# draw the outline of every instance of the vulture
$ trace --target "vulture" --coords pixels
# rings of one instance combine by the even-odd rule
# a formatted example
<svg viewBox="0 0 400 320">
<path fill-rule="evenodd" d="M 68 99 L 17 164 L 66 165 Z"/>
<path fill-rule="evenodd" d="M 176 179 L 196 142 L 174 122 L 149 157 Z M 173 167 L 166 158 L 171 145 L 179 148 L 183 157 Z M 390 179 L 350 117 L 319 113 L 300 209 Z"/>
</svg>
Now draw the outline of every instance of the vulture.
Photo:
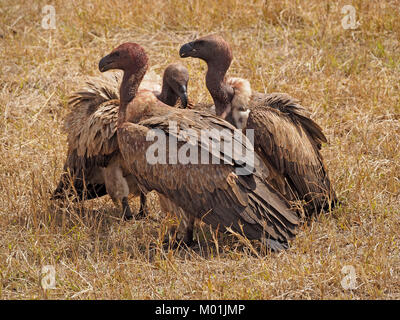
<svg viewBox="0 0 400 320">
<path fill-rule="evenodd" d="M 103 72 L 115 69 L 123 70 L 123 78 L 120 88 L 120 106 L 118 111 L 117 130 L 118 146 L 124 163 L 134 177 L 140 189 L 146 192 L 155 191 L 176 208 L 181 208 L 188 222 L 182 241 L 189 245 L 193 240 L 193 221 L 199 219 L 217 229 L 232 230 L 245 236 L 250 240 L 254 239 L 262 241 L 268 249 L 277 250 L 287 248 L 289 240 L 295 236 L 299 220 L 297 213 L 292 210 L 287 200 L 267 182 L 268 169 L 254 151 L 253 145 L 242 132 L 226 121 L 210 113 L 196 110 L 174 108 L 165 104 L 148 91 L 137 91 L 148 67 L 148 57 L 141 45 L 134 43 L 123 43 L 99 61 L 99 70 Z M 231 144 L 236 148 L 218 148 L 217 142 Z"/>
<path fill-rule="evenodd" d="M 65 122 L 64 128 L 68 135 L 68 146 L 67 159 L 64 166 L 64 171 L 52 198 L 57 199 L 75 195 L 80 199 L 90 199 L 109 194 L 116 206 L 122 204 L 123 217 L 128 220 L 133 217 L 128 201 L 128 194 L 140 195 L 140 210 L 137 217 L 145 216 L 146 207 L 146 196 L 138 187 L 134 178 L 124 164 L 123 159 L 119 150 L 116 131 L 119 105 L 119 77 L 114 75 L 110 77 L 94 78 L 87 82 L 87 87 L 73 94 L 68 102 L 72 109 Z M 148 91 L 161 101 L 171 106 L 176 105 L 179 97 L 181 107 L 186 107 L 187 101 L 187 85 L 189 78 L 187 69 L 179 63 L 171 63 L 164 71 L 162 86 L 152 77 L 144 80 L 139 90 Z"/>
<path fill-rule="evenodd" d="M 192 57 L 201 59 L 206 62 L 208 67 L 205 79 L 207 88 L 213 99 L 215 107 L 216 115 L 220 116 L 238 128 L 254 130 L 254 149 L 264 162 L 270 173 L 269 182 L 287 198 L 292 204 L 301 202 L 298 212 L 308 217 L 315 213 L 333 208 L 337 200 L 334 192 L 320 151 L 322 143 L 328 142 L 320 126 L 312 120 L 306 110 L 300 105 L 298 101 L 283 93 L 275 93 L 265 94 L 252 91 L 248 81 L 240 78 L 225 78 L 233 57 L 232 51 L 228 43 L 220 35 L 208 35 L 182 45 L 179 52 L 181 58 Z"/>
</svg>

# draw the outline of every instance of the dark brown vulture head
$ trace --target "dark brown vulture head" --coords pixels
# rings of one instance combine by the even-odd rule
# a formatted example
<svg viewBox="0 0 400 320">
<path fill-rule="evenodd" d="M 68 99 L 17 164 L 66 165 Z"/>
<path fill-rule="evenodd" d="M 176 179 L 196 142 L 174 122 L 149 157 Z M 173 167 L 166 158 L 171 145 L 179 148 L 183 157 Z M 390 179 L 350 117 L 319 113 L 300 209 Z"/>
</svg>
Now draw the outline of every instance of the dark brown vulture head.
<svg viewBox="0 0 400 320">
<path fill-rule="evenodd" d="M 99 63 L 99 68 L 100 72 L 104 72 L 113 69 L 117 69 L 125 71 L 129 71 L 133 73 L 139 70 L 146 69 L 148 62 L 148 58 L 143 48 L 139 44 L 135 43 L 123 43 L 112 51 L 111 53 L 101 59 Z"/>
<path fill-rule="evenodd" d="M 214 62 L 221 63 L 225 66 L 225 65 L 229 66 L 233 58 L 232 51 L 229 45 L 221 36 L 213 34 L 199 38 L 191 42 L 184 44 L 180 49 L 179 53 L 181 58 L 192 57 L 201 59 L 205 61 L 209 64 Z"/>
<path fill-rule="evenodd" d="M 173 63 L 168 65 L 164 72 L 163 79 L 163 90 L 162 94 L 165 94 L 166 104 L 173 105 L 176 103 L 178 96 L 181 100 L 181 104 L 186 109 L 188 100 L 187 95 L 187 86 L 189 79 L 189 74 L 187 68 L 179 63 Z"/>
<path fill-rule="evenodd" d="M 233 119 L 231 119 L 231 102 L 234 95 L 234 91 L 233 88 L 225 83 L 225 75 L 230 66 L 231 62 L 233 58 L 232 51 L 229 45 L 221 36 L 213 34 L 211 35 L 205 36 L 183 45 L 180 49 L 179 53 L 181 58 L 192 57 L 202 59 L 207 63 L 208 67 L 206 78 L 206 86 L 213 98 L 216 110 L 216 114 L 226 120 L 232 123 Z"/>
</svg>

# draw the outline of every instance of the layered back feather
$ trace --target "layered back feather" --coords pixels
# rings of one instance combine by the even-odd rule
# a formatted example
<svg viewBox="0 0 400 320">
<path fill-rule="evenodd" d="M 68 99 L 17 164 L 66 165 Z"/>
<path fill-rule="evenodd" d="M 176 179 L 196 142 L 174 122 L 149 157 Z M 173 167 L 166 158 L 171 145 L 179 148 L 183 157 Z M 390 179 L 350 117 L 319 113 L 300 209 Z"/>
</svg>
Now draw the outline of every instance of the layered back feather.
<svg viewBox="0 0 400 320">
<path fill-rule="evenodd" d="M 306 201 L 305 212 L 318 212 L 332 201 L 336 202 L 336 195 L 332 189 L 325 165 L 320 151 L 322 144 L 328 142 L 320 126 L 311 120 L 307 111 L 297 101 L 286 94 L 280 93 L 263 94 L 254 92 L 250 104 L 251 113 L 248 122 L 248 128 L 255 128 L 255 147 L 257 152 L 272 165 L 271 171 L 276 170 L 285 178 L 288 184 L 281 181 L 275 184 L 282 193 L 292 200 L 300 199 Z"/>
<path fill-rule="evenodd" d="M 116 130 L 118 117 L 119 103 L 119 90 L 121 79 L 121 73 L 105 74 L 99 77 L 87 77 L 84 85 L 70 96 L 68 103 L 71 110 L 64 122 L 63 130 L 67 135 L 68 148 L 66 161 L 64 167 L 64 172 L 52 198 L 60 198 L 67 194 L 75 193 L 80 199 L 84 198 L 89 199 L 107 194 L 104 186 L 87 183 L 100 167 L 106 167 L 110 159 L 119 152 Z M 150 72 L 145 78 L 139 89 L 144 90 L 156 91 L 161 90 L 161 77 L 154 72 Z"/>
<path fill-rule="evenodd" d="M 177 212 L 192 215 L 216 228 L 229 227 L 236 232 L 242 233 L 250 239 L 264 239 L 272 250 L 279 250 L 287 247 L 287 241 L 295 236 L 299 220 L 295 212 L 291 210 L 285 198 L 268 183 L 269 172 L 254 150 L 253 145 L 242 133 L 229 123 L 206 112 L 189 110 L 182 110 L 162 107 L 155 102 L 154 97 L 138 93 L 130 106 L 134 110 L 140 110 L 140 105 L 152 105 L 151 99 L 153 99 L 153 109 L 148 108 L 137 123 L 125 122 L 118 130 L 118 136 L 121 152 L 132 173 L 137 177 L 140 187 L 148 191 L 154 190 L 163 195 L 162 205 Z M 192 163 L 149 163 L 147 156 L 148 148 L 154 143 L 146 138 L 153 129 L 161 130 L 169 137 L 178 138 L 177 151 L 188 142 L 198 151 L 194 153 L 196 160 Z M 225 150 L 211 148 L 212 139 L 202 139 L 202 132 L 212 132 L 213 128 L 218 132 L 224 132 L 227 141 L 233 141 L 239 148 L 232 153 Z M 209 164 L 202 164 L 202 155 L 205 151 L 209 159 Z M 177 130 L 170 129 L 171 122 L 177 123 Z M 243 175 L 235 174 L 238 168 L 244 169 Z M 166 145 L 164 154 L 170 154 L 170 147 Z M 251 163 L 254 155 L 254 166 L 246 167 Z"/>
<path fill-rule="evenodd" d="M 119 88 L 121 80 L 121 76 L 118 72 L 113 74 L 105 74 L 101 77 L 93 77 L 87 78 L 85 87 L 72 94 L 69 100 L 69 105 L 71 109 L 70 113 L 66 118 L 64 125 L 64 130 L 68 136 L 68 143 L 71 148 L 77 150 L 78 156 L 92 157 L 101 154 L 109 154 L 117 149 L 116 131 L 119 103 Z M 139 90 L 161 91 L 161 77 L 157 75 L 153 70 L 144 77 Z"/>
<path fill-rule="evenodd" d="M 109 154 L 117 148 L 116 131 L 116 124 L 118 116 L 119 96 L 119 84 L 120 78 L 117 74 L 101 77 L 89 78 L 86 82 L 86 86 L 70 96 L 69 103 L 71 111 L 66 118 L 64 125 L 64 130 L 67 134 L 69 149 L 77 150 L 77 156 L 91 157 L 100 154 Z"/>
</svg>

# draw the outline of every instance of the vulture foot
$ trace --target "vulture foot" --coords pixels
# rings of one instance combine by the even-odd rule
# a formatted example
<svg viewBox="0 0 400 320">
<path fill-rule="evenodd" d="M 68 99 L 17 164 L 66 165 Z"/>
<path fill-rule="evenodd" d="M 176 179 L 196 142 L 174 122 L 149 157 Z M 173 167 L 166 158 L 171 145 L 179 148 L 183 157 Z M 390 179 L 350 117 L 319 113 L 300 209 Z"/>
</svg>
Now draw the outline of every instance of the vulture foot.
<svg viewBox="0 0 400 320">
<path fill-rule="evenodd" d="M 193 240 L 193 228 L 188 228 L 185 232 L 184 236 L 183 237 L 179 237 L 177 236 L 177 232 L 175 228 L 172 228 L 169 233 L 164 239 L 163 244 L 164 249 L 168 250 L 169 249 L 177 249 L 180 247 L 185 247 L 189 248 L 193 247 L 196 243 Z"/>
<path fill-rule="evenodd" d="M 128 221 L 133 219 L 133 215 L 128 202 L 128 198 L 126 197 L 125 196 L 122 200 L 122 207 L 123 215 L 122 215 L 125 221 Z"/>
<path fill-rule="evenodd" d="M 146 196 L 142 191 L 140 194 L 140 207 L 139 211 L 136 216 L 135 218 L 137 219 L 141 219 L 145 218 L 148 214 L 148 209 L 146 205 Z"/>
</svg>

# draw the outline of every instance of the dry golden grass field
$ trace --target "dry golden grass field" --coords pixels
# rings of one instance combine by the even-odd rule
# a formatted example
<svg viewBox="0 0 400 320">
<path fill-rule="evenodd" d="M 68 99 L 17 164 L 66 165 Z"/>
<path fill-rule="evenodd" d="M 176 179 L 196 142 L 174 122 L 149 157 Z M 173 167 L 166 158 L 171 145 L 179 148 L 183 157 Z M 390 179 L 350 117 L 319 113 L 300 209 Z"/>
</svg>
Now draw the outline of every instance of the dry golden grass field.
<svg viewBox="0 0 400 320">
<path fill-rule="evenodd" d="M 225 0 L 221 1 L 135 0 L 38 1 L 0 0 L 0 299 L 400 299 L 400 18 L 400 1 L 347 0 L 341 1 Z M 229 41 L 234 51 L 234 60 L 228 75 L 248 78 L 254 90 L 264 92 L 285 92 L 298 99 L 312 114 L 312 118 L 322 126 L 329 140 L 323 151 L 333 184 L 342 203 L 340 207 L 303 226 L 287 251 L 263 256 L 253 251 L 251 246 L 230 236 L 219 235 L 215 240 L 206 226 L 195 228 L 199 244 L 192 250 L 164 250 L 161 243 L 168 226 L 174 223 L 174 218 L 160 213 L 157 196 L 153 194 L 149 200 L 150 215 L 143 220 L 124 222 L 108 196 L 83 203 L 59 203 L 50 201 L 49 196 L 60 176 L 67 149 L 66 136 L 62 131 L 63 120 L 69 111 L 67 97 L 80 86 L 85 76 L 99 75 L 98 60 L 120 43 L 130 40 L 139 43 L 147 50 L 152 68 L 160 75 L 168 63 L 180 60 L 190 71 L 189 96 L 196 101 L 212 101 L 204 85 L 206 63 L 196 59 L 179 59 L 179 45 L 210 33 L 219 33 Z M 49 4 L 55 8 L 55 29 L 43 29 L 42 19 L 47 20 L 41 8 Z M 55 267 L 55 288 L 44 290 L 41 284 L 46 274 L 42 268 L 48 265 Z M 355 29 L 345 28 L 351 22 L 341 10 L 347 4 L 355 8 Z M 131 199 L 132 208 L 138 209 L 138 199 Z"/>
</svg>

